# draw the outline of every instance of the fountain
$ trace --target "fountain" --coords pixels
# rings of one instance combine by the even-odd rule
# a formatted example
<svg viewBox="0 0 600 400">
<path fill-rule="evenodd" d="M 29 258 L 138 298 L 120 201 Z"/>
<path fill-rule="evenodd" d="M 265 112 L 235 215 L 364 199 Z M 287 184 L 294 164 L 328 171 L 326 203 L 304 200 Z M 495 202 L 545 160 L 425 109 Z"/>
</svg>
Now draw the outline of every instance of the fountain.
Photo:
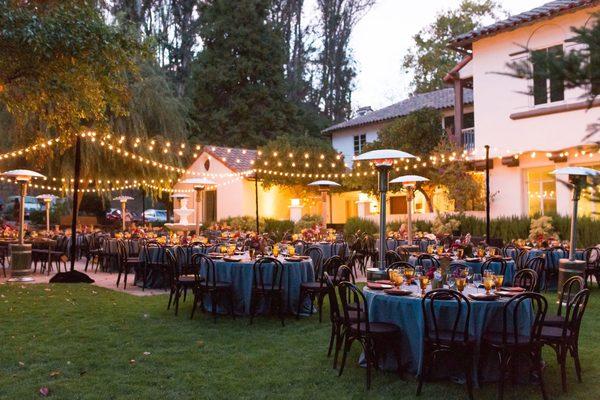
<svg viewBox="0 0 600 400">
<path fill-rule="evenodd" d="M 187 203 L 190 196 L 185 194 L 180 193 L 176 193 L 171 196 L 174 199 L 179 199 L 180 204 L 180 208 L 176 209 L 173 209 L 174 214 L 179 217 L 179 221 L 175 223 L 166 223 L 165 226 L 169 229 L 175 231 L 182 231 L 186 232 L 194 228 L 195 224 L 188 221 L 189 216 L 195 211 L 187 207 Z"/>
</svg>

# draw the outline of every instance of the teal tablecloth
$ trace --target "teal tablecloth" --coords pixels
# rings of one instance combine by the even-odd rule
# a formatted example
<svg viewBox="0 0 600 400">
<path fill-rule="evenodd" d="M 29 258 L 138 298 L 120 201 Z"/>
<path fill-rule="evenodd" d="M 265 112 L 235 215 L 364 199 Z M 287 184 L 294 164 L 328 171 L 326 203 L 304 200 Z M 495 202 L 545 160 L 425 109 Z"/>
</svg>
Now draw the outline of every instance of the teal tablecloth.
<svg viewBox="0 0 600 400">
<path fill-rule="evenodd" d="M 233 282 L 235 301 L 235 310 L 236 314 L 249 314 L 252 294 L 253 276 L 253 261 L 247 261 L 233 262 L 215 261 L 216 272 L 218 280 L 224 282 Z M 284 304 L 286 313 L 297 314 L 298 300 L 300 292 L 300 284 L 306 282 L 313 282 L 315 278 L 311 260 L 299 262 L 288 262 L 281 258 L 283 266 L 282 286 L 284 293 Z M 271 276 L 271 268 L 267 268 L 264 275 L 266 279 L 265 283 L 269 283 L 269 279 Z M 218 312 L 227 313 L 228 311 L 226 303 L 219 307 Z M 209 298 L 205 298 L 205 306 L 208 310 L 212 310 Z M 265 303 L 258 306 L 258 312 L 263 312 L 266 308 Z M 308 307 L 308 303 L 304 306 Z"/>
<path fill-rule="evenodd" d="M 416 296 L 394 296 L 388 295 L 381 291 L 372 290 L 365 287 L 363 291 L 366 297 L 370 321 L 392 323 L 400 327 L 402 331 L 402 337 L 397 339 L 401 341 L 402 361 L 410 373 L 417 374 L 421 371 L 424 331 L 424 323 L 421 305 L 421 298 Z M 500 300 L 496 301 L 471 301 L 471 314 L 469 324 L 469 335 L 476 343 L 475 360 L 473 374 L 473 382 L 477 382 L 479 347 L 482 337 L 486 333 L 501 333 L 503 308 L 507 300 Z M 525 302 L 519 310 L 520 330 L 524 332 L 529 332 L 533 317 L 529 302 Z M 482 378 L 486 381 L 496 379 L 497 373 L 497 361 L 493 358 L 483 364 Z M 385 354 L 384 369 L 396 369 L 395 358 L 389 354 Z M 440 362 L 436 371 L 436 375 L 454 373 L 449 365 Z M 440 307 L 456 307 L 456 303 L 440 301 L 435 304 Z M 450 312 L 447 322 L 450 326 L 453 322 L 454 314 Z M 465 289 L 465 295 L 475 290 L 469 287 Z M 415 285 L 411 288 L 415 293 L 420 292 Z"/>
</svg>

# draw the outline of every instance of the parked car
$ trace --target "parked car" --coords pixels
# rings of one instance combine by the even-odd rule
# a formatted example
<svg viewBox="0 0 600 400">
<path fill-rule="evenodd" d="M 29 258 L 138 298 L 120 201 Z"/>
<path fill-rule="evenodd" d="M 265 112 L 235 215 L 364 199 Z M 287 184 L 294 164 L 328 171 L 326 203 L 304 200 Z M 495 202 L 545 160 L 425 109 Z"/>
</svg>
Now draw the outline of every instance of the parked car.
<svg viewBox="0 0 600 400">
<path fill-rule="evenodd" d="M 37 198 L 33 196 L 25 196 L 25 219 L 29 219 L 30 213 L 34 211 L 39 211 L 43 210 L 43 206 Z M 15 200 L 20 200 L 20 196 L 10 196 L 4 205 L 3 210 L 3 214 L 5 219 L 14 219 L 13 216 L 19 212 L 14 210 L 15 204 Z"/>
<path fill-rule="evenodd" d="M 167 214 L 166 210 L 149 209 L 144 212 L 145 221 L 148 222 L 153 222 L 166 223 L 167 221 Z"/>
</svg>

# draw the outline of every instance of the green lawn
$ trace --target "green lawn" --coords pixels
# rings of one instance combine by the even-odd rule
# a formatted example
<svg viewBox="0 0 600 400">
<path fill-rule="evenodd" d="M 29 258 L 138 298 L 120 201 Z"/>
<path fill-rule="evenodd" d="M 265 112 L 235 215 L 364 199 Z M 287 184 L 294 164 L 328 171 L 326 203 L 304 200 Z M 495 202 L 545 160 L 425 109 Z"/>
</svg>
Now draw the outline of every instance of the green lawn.
<svg viewBox="0 0 600 400">
<path fill-rule="evenodd" d="M 326 356 L 329 323 L 318 324 L 318 318 L 288 319 L 284 328 L 276 319 L 261 317 L 250 327 L 246 318 L 221 317 L 215 325 L 209 317 L 200 314 L 194 321 L 189 320 L 189 302 L 184 304 L 178 317 L 166 309 L 166 296 L 140 298 L 88 285 L 41 285 L 0 285 L 0 329 L 2 333 L 0 356 L 0 399 L 22 399 L 39 398 L 40 387 L 49 387 L 51 397 L 59 399 L 93 399 L 292 398 L 364 398 L 365 371 L 353 362 L 339 379 Z M 545 376 L 551 398 L 587 399 L 598 398 L 596 383 L 600 381 L 600 291 L 595 289 L 584 322 L 581 346 L 584 384 L 575 383 L 573 368 L 569 365 L 570 395 L 561 395 L 555 358 L 546 352 L 548 367 Z M 393 374 L 376 371 L 369 398 L 391 398 L 414 397 L 415 380 L 401 381 Z M 462 386 L 448 382 L 426 383 L 422 398 L 464 399 L 467 395 Z M 537 387 L 508 385 L 506 399 L 541 399 Z M 474 392 L 477 399 L 495 399 L 495 384 Z M 355 361 L 359 354 L 357 346 L 350 360 Z"/>
</svg>

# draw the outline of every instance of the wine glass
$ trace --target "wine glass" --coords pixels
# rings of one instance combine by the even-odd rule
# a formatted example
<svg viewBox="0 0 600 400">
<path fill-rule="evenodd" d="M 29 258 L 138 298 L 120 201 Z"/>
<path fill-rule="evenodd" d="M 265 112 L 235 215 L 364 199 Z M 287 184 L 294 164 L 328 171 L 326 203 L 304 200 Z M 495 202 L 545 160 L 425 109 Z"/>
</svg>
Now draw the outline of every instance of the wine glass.
<svg viewBox="0 0 600 400">
<path fill-rule="evenodd" d="M 422 296 L 425 296 L 426 291 L 427 287 L 429 284 L 429 278 L 427 275 L 423 275 L 419 277 L 419 282 L 422 293 L 421 292 Z"/>
<path fill-rule="evenodd" d="M 455 283 L 457 290 L 462 293 L 464 290 L 466 286 L 467 282 L 465 277 L 458 277 L 460 278 L 456 278 Z"/>
<path fill-rule="evenodd" d="M 447 282 L 449 289 L 451 289 L 455 288 L 455 276 L 451 275 L 450 274 L 447 278 Z"/>
<path fill-rule="evenodd" d="M 493 276 L 489 275 L 488 276 L 484 276 L 483 280 L 483 284 L 485 289 L 486 295 L 489 295 L 494 282 Z"/>
<path fill-rule="evenodd" d="M 478 289 L 482 283 L 482 275 L 479 273 L 474 273 L 473 276 L 472 281 L 473 279 L 473 284 L 475 287 L 477 292 L 478 290 Z"/>
</svg>

